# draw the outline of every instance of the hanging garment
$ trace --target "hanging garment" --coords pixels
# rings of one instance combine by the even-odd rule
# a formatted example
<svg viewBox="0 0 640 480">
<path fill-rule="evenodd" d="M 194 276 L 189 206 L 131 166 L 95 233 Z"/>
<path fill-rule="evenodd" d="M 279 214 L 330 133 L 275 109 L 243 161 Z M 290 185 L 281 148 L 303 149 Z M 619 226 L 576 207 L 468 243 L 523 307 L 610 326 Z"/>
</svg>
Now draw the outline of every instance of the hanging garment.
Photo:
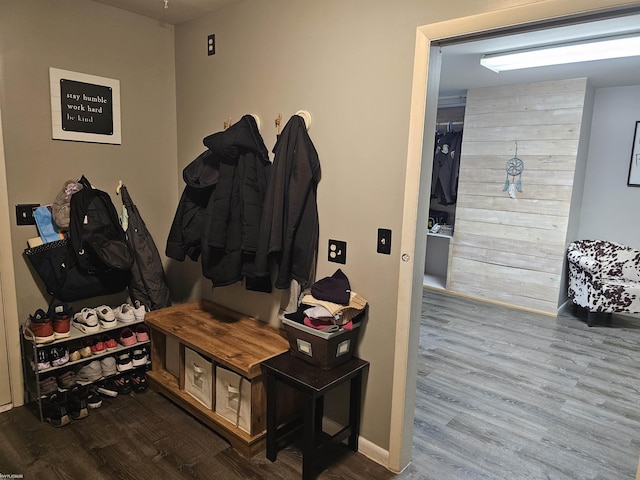
<svg viewBox="0 0 640 480">
<path fill-rule="evenodd" d="M 317 186 L 320 180 L 320 165 L 317 152 L 307 132 L 304 120 L 295 114 L 286 124 L 273 149 L 275 156 L 265 201 L 260 231 L 259 245 L 256 261 L 256 276 L 253 282 L 247 281 L 247 289 L 262 291 L 271 291 L 269 263 L 273 260 L 278 266 L 278 272 L 274 286 L 279 289 L 289 288 L 292 280 L 296 280 L 303 290 L 313 282 L 318 247 L 319 225 L 317 206 Z"/>
<path fill-rule="evenodd" d="M 177 208 L 167 241 L 166 252 L 168 257 L 181 261 L 187 256 L 194 261 L 201 260 L 203 275 L 212 281 L 213 286 L 225 286 L 241 281 L 244 275 L 253 276 L 254 264 L 268 174 L 270 166 L 267 150 L 260 135 L 255 119 L 250 115 L 244 115 L 240 121 L 225 130 L 205 137 L 202 141 L 208 149 L 184 169 L 183 176 L 186 185 Z"/>
<path fill-rule="evenodd" d="M 129 294 L 132 301 L 138 300 L 149 311 L 171 306 L 170 294 L 161 259 L 154 241 L 143 220 L 136 205 L 131 198 L 126 187 L 122 186 L 120 190 L 123 205 L 126 210 L 126 229 L 123 222 L 128 243 L 134 253 L 134 263 L 131 269 L 131 278 L 129 284 Z"/>
<path fill-rule="evenodd" d="M 456 203 L 458 179 L 462 138 L 462 131 L 450 131 L 443 134 L 436 135 L 435 151 L 433 161 L 433 168 L 431 188 L 431 198 L 438 198 L 439 203 L 443 205 L 450 205 Z"/>
<path fill-rule="evenodd" d="M 193 261 L 198 261 L 200 256 L 205 212 L 213 190 L 217 183 L 219 175 L 219 159 L 215 158 L 211 151 L 206 150 L 183 169 L 183 179 L 186 185 L 181 196 L 167 240 L 165 254 L 170 258 L 181 261 L 187 256 Z"/>
</svg>

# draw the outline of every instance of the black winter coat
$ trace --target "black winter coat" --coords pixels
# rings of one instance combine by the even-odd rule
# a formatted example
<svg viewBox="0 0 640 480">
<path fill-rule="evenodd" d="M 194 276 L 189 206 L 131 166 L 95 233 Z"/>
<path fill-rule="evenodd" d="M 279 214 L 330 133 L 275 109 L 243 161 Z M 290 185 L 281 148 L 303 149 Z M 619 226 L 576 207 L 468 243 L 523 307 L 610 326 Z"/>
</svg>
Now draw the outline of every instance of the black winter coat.
<svg viewBox="0 0 640 480">
<path fill-rule="evenodd" d="M 265 283 L 269 276 L 269 263 L 273 258 L 279 267 L 275 287 L 281 289 L 289 288 L 291 280 L 295 279 L 304 289 L 312 283 L 317 255 L 319 228 L 317 205 L 317 186 L 320 180 L 320 165 L 317 152 L 307 132 L 304 120 L 295 114 L 286 124 L 273 149 L 275 156 L 266 197 L 260 233 L 260 240 L 256 266 L 257 280 L 255 290 L 266 291 Z"/>
<path fill-rule="evenodd" d="M 127 240 L 133 252 L 134 264 L 131 270 L 131 278 L 129 284 L 129 295 L 133 301 L 138 300 L 149 311 L 167 307 L 171 305 L 170 294 L 161 260 L 156 245 L 126 187 L 123 185 L 120 192 L 123 204 L 127 211 L 128 219 L 128 224 L 126 232 Z"/>
<path fill-rule="evenodd" d="M 202 141 L 208 149 L 185 169 L 183 176 L 187 185 L 180 201 L 167 243 L 167 256 L 181 261 L 187 253 L 194 261 L 201 255 L 203 275 L 211 280 L 214 286 L 224 286 L 239 282 L 245 275 L 252 276 L 258 241 L 258 235 L 270 164 L 267 151 L 254 118 L 246 114 L 241 120 L 224 131 L 207 136 Z"/>
</svg>

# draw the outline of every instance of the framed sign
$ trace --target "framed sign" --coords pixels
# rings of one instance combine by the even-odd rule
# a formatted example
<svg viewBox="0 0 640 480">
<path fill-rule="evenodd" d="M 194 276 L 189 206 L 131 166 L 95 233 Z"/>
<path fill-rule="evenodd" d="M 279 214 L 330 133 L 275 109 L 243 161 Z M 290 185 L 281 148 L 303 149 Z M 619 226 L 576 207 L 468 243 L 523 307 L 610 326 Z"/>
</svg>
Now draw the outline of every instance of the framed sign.
<svg viewBox="0 0 640 480">
<path fill-rule="evenodd" d="M 630 163 L 629 173 L 627 185 L 630 186 L 640 186 L 640 121 L 637 121 L 635 126 L 633 143 L 632 145 Z"/>
<path fill-rule="evenodd" d="M 117 80 L 53 68 L 49 68 L 50 80 L 52 123 L 52 139 L 114 144 L 121 144 L 120 103 L 120 84 Z"/>
</svg>

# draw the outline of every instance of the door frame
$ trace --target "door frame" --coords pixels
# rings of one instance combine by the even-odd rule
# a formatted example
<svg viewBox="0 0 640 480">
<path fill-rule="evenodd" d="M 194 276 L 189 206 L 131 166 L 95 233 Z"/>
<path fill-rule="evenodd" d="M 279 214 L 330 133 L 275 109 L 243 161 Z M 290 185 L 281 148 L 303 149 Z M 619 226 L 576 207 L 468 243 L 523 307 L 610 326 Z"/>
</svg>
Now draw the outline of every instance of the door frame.
<svg viewBox="0 0 640 480">
<path fill-rule="evenodd" d="M 18 309 L 11 232 L 11 218 L 8 193 L 2 122 L 2 111 L 0 103 L 0 249 L 0 328 L 4 329 L 6 348 L 0 347 L 4 352 L 0 353 L 7 355 L 12 406 L 19 406 L 24 404 L 23 374 L 22 370 L 20 336 L 19 332 L 20 322 L 18 318 Z"/>
<path fill-rule="evenodd" d="M 417 371 L 416 360 L 418 354 L 420 315 L 422 304 L 422 288 L 426 241 L 426 222 L 418 229 L 419 222 L 428 208 L 432 158 L 426 156 L 423 163 L 423 151 L 433 151 L 433 136 L 424 137 L 423 132 L 435 130 L 439 76 L 439 56 L 435 55 L 434 44 L 455 38 L 475 36 L 479 37 L 502 30 L 573 19 L 583 16 L 614 11 L 637 5 L 637 1 L 603 0 L 582 0 L 578 3 L 564 0 L 543 0 L 537 2 L 421 26 L 417 28 L 415 48 L 407 153 L 403 215 L 400 245 L 402 256 L 400 264 L 398 284 L 398 301 L 396 311 L 396 329 L 388 468 L 396 473 L 402 471 L 411 461 Z"/>
</svg>

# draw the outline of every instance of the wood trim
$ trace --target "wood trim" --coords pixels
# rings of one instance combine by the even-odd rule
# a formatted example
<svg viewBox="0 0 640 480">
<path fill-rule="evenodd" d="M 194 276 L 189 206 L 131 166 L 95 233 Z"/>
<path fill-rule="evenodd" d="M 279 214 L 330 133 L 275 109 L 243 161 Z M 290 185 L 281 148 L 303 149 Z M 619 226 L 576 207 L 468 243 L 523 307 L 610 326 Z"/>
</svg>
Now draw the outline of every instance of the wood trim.
<svg viewBox="0 0 640 480">
<path fill-rule="evenodd" d="M 416 250 L 416 243 L 423 246 L 423 241 L 416 237 L 416 228 L 420 199 L 427 194 L 428 186 L 417 184 L 421 171 L 423 141 L 422 136 L 426 121 L 435 123 L 437 104 L 432 103 L 425 108 L 426 92 L 425 85 L 435 80 L 427 74 L 429 67 L 429 50 L 432 42 L 491 31 L 508 27 L 583 15 L 635 5 L 635 1 L 603 0 L 584 0 L 578 3 L 561 0 L 546 0 L 538 2 L 417 27 L 410 113 L 403 216 L 400 241 L 401 251 L 411 255 L 411 262 L 401 262 L 399 271 L 392 400 L 390 420 L 389 460 L 388 469 L 400 473 L 409 463 L 411 458 L 412 438 L 403 431 L 403 427 L 408 426 L 408 430 L 412 431 L 413 410 L 407 407 L 407 394 L 415 400 L 415 393 L 406 392 L 408 388 L 414 389 L 416 374 L 409 365 L 413 363 L 416 355 L 418 338 L 411 338 L 412 326 L 419 322 L 425 252 Z M 430 163 L 423 166 L 431 170 Z M 435 70 L 439 77 L 439 69 Z"/>
</svg>

